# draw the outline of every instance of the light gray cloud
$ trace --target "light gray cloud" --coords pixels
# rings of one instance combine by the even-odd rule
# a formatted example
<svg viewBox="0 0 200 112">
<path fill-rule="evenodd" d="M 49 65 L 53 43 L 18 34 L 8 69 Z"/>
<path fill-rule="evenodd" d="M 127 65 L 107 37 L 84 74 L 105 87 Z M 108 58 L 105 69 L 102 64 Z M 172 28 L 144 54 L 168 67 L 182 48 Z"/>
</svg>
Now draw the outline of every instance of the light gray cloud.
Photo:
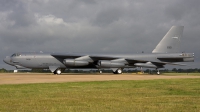
<svg viewBox="0 0 200 112">
<path fill-rule="evenodd" d="M 124 11 L 117 8 L 110 8 L 112 9 L 101 10 L 103 11 L 99 12 L 93 22 L 95 26 L 96 25 L 97 25 L 101 27 L 102 26 L 106 26 L 114 22 L 119 21 L 120 17 L 123 15 Z"/>
<path fill-rule="evenodd" d="M 172 25 L 184 25 L 185 27 L 182 42 L 182 51 L 189 52 L 196 52 L 196 63 L 192 63 L 189 67 L 198 68 L 200 60 L 199 57 L 200 53 L 198 52 L 200 36 L 200 22 L 199 24 L 200 16 L 200 9 L 198 5 L 200 4 L 199 0 L 161 0 L 144 0 L 140 1 L 136 0 L 80 0 L 6 0 L 0 0 L 0 42 L 1 50 L 0 59 L 3 59 L 6 55 L 10 55 L 15 52 L 31 51 L 64 52 L 77 52 L 100 53 L 132 53 L 143 52 L 150 53 Z M 0 68 L 10 68 L 2 62 L 0 64 Z"/>
</svg>

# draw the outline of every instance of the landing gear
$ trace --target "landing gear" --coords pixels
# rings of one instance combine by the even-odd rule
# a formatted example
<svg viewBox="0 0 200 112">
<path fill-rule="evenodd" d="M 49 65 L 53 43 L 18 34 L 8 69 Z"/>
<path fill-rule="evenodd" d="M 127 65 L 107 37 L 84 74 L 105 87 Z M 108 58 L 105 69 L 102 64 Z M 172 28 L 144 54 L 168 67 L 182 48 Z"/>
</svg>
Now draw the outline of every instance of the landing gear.
<svg viewBox="0 0 200 112">
<path fill-rule="evenodd" d="M 61 70 L 62 69 L 58 69 L 54 71 L 55 72 L 53 73 L 58 75 L 62 73 Z"/>
<path fill-rule="evenodd" d="M 99 70 L 99 73 L 102 74 L 102 72 L 103 71 Z"/>
<path fill-rule="evenodd" d="M 116 74 L 122 74 L 122 69 L 120 68 L 118 69 L 112 73 Z"/>
<path fill-rule="evenodd" d="M 141 73 L 142 75 L 144 72 L 142 68 L 143 67 L 140 67 Z"/>
<path fill-rule="evenodd" d="M 103 73 L 101 69 L 98 69 L 98 71 L 101 75 Z"/>
<path fill-rule="evenodd" d="M 65 69 L 63 68 L 58 67 L 60 66 L 49 66 L 49 69 L 52 73 L 57 74 L 61 74 L 62 72 L 63 70 L 63 73 Z"/>
<path fill-rule="evenodd" d="M 157 71 L 157 75 L 160 75 L 160 73 L 158 69 L 156 69 Z"/>
</svg>

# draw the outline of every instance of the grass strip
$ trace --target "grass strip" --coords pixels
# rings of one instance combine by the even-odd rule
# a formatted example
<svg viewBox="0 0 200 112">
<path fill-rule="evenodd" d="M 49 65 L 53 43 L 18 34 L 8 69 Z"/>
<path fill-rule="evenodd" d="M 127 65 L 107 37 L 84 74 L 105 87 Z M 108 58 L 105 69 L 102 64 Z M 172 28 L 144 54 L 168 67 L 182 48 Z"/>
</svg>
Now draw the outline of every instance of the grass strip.
<svg viewBox="0 0 200 112">
<path fill-rule="evenodd" d="M 52 112 L 56 111 L 75 112 L 79 111 L 96 112 L 125 112 L 142 111 L 167 112 L 171 111 L 176 112 L 194 112 L 200 110 L 200 79 L 170 79 L 164 80 L 155 80 L 133 81 L 110 81 L 88 82 L 80 82 L 58 83 L 31 84 L 5 85 L 0 85 L 0 112 L 8 111 L 12 112 L 35 111 L 52 111 Z"/>
</svg>

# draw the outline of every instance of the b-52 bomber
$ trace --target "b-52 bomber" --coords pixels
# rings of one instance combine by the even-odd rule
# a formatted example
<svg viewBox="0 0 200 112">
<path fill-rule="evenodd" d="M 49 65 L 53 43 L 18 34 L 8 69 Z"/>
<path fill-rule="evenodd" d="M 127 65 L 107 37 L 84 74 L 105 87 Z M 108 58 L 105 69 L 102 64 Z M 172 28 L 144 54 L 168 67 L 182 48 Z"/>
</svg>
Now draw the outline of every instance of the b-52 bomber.
<svg viewBox="0 0 200 112">
<path fill-rule="evenodd" d="M 62 71 L 66 69 L 89 69 L 93 68 L 101 70 L 102 69 L 106 68 L 110 68 L 113 72 L 115 74 L 120 74 L 122 73 L 124 68 L 144 67 L 145 68 L 154 68 L 157 70 L 157 74 L 161 74 L 160 73 L 158 69 L 160 68 L 164 68 L 165 65 L 185 65 L 176 62 L 193 62 L 194 60 L 194 53 L 181 53 L 179 50 L 180 41 L 183 32 L 184 26 L 172 26 L 171 28 L 162 39 L 152 52 L 151 54 L 140 54 L 124 55 L 126 54 L 118 55 L 111 55 L 105 54 L 107 55 L 100 54 L 102 55 L 88 54 L 83 54 L 51 53 L 45 53 L 37 52 L 39 53 L 34 52 L 30 53 L 15 53 L 11 56 L 7 56 L 3 61 L 8 64 L 14 66 L 18 69 L 30 68 L 35 69 L 49 69 L 52 73 L 57 74 L 61 74 Z"/>
</svg>

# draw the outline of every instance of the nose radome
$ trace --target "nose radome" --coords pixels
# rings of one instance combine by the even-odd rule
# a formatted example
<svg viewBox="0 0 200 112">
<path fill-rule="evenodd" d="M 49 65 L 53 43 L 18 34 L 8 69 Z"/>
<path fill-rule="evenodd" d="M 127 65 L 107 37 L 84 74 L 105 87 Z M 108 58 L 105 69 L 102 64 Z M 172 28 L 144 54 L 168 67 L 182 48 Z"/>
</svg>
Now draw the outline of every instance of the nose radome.
<svg viewBox="0 0 200 112">
<path fill-rule="evenodd" d="M 8 64 L 11 64 L 10 61 L 11 60 L 9 56 L 5 56 L 7 57 L 3 59 L 4 62 Z"/>
</svg>

